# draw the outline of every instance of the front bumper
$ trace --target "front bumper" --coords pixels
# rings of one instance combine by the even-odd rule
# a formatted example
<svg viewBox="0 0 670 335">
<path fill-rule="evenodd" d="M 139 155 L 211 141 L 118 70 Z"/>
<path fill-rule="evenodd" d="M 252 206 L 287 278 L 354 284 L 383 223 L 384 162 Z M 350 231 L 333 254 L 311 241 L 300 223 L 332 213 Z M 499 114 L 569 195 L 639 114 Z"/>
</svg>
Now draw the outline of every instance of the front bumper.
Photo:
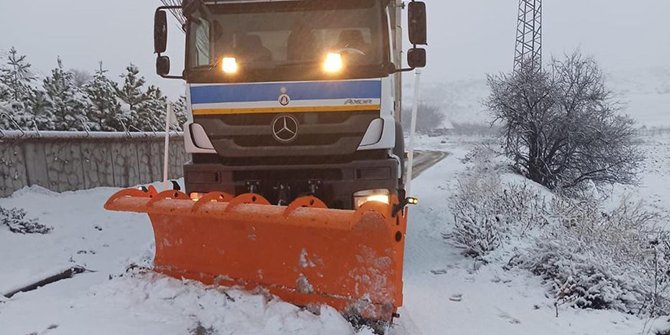
<svg viewBox="0 0 670 335">
<path fill-rule="evenodd" d="M 184 166 L 185 184 L 187 193 L 205 193 L 217 191 L 237 195 L 253 191 L 265 197 L 273 204 L 285 204 L 300 196 L 315 195 L 327 204 L 329 208 L 344 209 L 353 209 L 353 194 L 360 191 L 375 189 L 389 189 L 393 195 L 397 195 L 399 183 L 398 164 L 397 160 L 390 158 L 382 160 L 365 160 L 339 164 L 309 165 L 228 166 L 217 164 L 194 164 L 190 163 Z"/>
</svg>

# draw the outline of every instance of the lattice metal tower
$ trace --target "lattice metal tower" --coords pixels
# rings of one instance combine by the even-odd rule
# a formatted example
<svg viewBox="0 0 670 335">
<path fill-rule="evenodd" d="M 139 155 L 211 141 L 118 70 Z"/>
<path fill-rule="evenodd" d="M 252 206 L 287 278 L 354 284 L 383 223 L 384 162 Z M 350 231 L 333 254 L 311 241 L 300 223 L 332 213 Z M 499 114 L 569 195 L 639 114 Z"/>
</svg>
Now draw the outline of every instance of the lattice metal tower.
<svg viewBox="0 0 670 335">
<path fill-rule="evenodd" d="M 542 66 L 542 0 L 519 0 L 519 5 L 517 29 L 516 46 L 514 65 L 514 70 L 517 71 L 523 66 L 530 66 L 536 70 L 540 70 Z"/>
</svg>

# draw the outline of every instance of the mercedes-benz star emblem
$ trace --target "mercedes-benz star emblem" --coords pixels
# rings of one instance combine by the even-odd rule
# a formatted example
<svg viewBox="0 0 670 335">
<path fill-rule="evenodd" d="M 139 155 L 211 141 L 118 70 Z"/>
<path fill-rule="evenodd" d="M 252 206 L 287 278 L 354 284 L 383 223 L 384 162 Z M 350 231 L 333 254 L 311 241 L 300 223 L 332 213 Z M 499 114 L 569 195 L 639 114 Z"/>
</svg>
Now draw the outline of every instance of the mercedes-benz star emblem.
<svg viewBox="0 0 670 335">
<path fill-rule="evenodd" d="M 274 120 L 272 125 L 273 131 L 273 135 L 276 140 L 282 143 L 288 143 L 293 142 L 297 138 L 298 134 L 298 129 L 299 125 L 298 121 L 294 116 L 290 115 L 278 115 Z"/>
</svg>

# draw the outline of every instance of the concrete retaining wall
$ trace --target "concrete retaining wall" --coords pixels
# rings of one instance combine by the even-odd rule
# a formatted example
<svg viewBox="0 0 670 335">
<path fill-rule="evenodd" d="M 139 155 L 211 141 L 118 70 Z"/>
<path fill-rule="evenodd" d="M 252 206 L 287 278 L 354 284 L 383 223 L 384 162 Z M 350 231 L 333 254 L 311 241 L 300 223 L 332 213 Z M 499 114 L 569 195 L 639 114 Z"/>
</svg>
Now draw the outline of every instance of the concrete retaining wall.
<svg viewBox="0 0 670 335">
<path fill-rule="evenodd" d="M 162 180 L 162 171 L 164 144 L 164 133 L 127 133 L 43 132 L 39 133 L 5 132 L 0 134 L 0 197 L 4 197 L 25 186 L 38 185 L 57 192 L 69 191 L 107 186 L 114 187 L 127 187 Z M 170 156 L 170 178 L 180 178 L 183 172 L 182 167 L 189 157 L 185 152 L 182 134 L 175 133 L 171 135 Z"/>
</svg>

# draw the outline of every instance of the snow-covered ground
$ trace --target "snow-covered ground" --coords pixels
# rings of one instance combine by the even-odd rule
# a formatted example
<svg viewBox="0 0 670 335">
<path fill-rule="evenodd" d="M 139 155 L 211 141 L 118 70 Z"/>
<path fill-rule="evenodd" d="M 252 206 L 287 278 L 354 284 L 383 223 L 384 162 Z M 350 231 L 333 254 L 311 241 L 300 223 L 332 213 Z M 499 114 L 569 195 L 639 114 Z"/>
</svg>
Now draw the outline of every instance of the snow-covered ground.
<svg viewBox="0 0 670 335">
<path fill-rule="evenodd" d="M 25 208 L 42 223 L 55 227 L 49 235 L 16 235 L 0 227 L 0 293 L 8 292 L 76 264 L 91 271 L 9 299 L 0 298 L 0 334 L 334 334 L 372 334 L 368 328 L 356 332 L 335 310 L 323 307 L 319 316 L 267 296 L 228 289 L 207 287 L 191 282 L 184 282 L 137 270 L 126 271 L 130 264 L 148 265 L 151 257 L 152 231 L 145 215 L 105 212 L 101 206 L 114 189 L 108 188 L 58 194 L 37 188 L 20 190 L 10 198 L 0 199 L 0 206 Z M 450 155 L 443 161 L 420 176 L 412 187 L 422 203 L 413 209 L 408 233 L 405 266 L 405 302 L 395 334 L 606 334 L 611 335 L 654 334 L 646 331 L 662 326 L 670 327 L 666 320 L 647 320 L 615 312 L 578 310 L 562 307 L 557 318 L 552 298 L 539 279 L 521 270 L 506 271 L 494 264 L 483 266 L 464 256 L 443 238 L 452 221 L 448 206 L 460 176 L 467 168 L 461 160 L 471 148 L 482 142 L 482 138 L 460 137 L 446 139 L 420 138 L 420 149 L 448 151 Z M 670 208 L 670 135 L 645 137 L 643 147 L 649 152 L 641 187 L 636 192 L 661 208 Z"/>
<path fill-rule="evenodd" d="M 471 148 L 482 143 L 478 139 L 466 138 L 451 138 L 446 141 L 436 138 L 423 138 L 420 147 L 449 151 L 451 155 L 439 165 L 423 174 L 413 187 L 420 195 L 422 201 L 410 223 L 407 241 L 405 281 L 405 316 L 409 316 L 422 334 L 604 334 L 612 335 L 625 334 L 655 334 L 651 330 L 658 326 L 670 328 L 665 319 L 654 320 L 642 319 L 617 312 L 581 310 L 560 307 L 558 319 L 554 305 L 554 299 L 545 289 L 540 279 L 520 270 L 504 271 L 498 263 L 485 266 L 475 263 L 473 259 L 464 257 L 442 237 L 453 220 L 447 203 L 456 190 L 460 174 L 465 172 L 466 166 L 461 161 Z M 643 147 L 648 154 L 640 187 L 617 187 L 612 193 L 620 194 L 624 191 L 634 191 L 637 196 L 670 211 L 670 134 L 662 136 L 644 138 Z"/>
<path fill-rule="evenodd" d="M 184 282 L 138 271 L 125 271 L 132 263 L 148 267 L 152 254 L 153 233 L 145 215 L 106 212 L 101 208 L 105 201 L 116 189 L 107 188 L 58 194 L 39 188 L 30 188 L 17 192 L 10 198 L 1 200 L 0 205 L 9 207 L 18 206 L 26 209 L 42 223 L 55 227 L 49 235 L 15 235 L 0 227 L 0 293 L 6 293 L 57 273 L 73 265 L 81 265 L 90 271 L 68 280 L 64 280 L 31 292 L 17 294 L 11 299 L 0 302 L 0 334 L 189 334 L 332 334 L 353 334 L 352 328 L 337 312 L 329 308 L 323 308 L 320 317 L 278 300 L 233 290 L 210 288 L 191 282 Z"/>
</svg>

